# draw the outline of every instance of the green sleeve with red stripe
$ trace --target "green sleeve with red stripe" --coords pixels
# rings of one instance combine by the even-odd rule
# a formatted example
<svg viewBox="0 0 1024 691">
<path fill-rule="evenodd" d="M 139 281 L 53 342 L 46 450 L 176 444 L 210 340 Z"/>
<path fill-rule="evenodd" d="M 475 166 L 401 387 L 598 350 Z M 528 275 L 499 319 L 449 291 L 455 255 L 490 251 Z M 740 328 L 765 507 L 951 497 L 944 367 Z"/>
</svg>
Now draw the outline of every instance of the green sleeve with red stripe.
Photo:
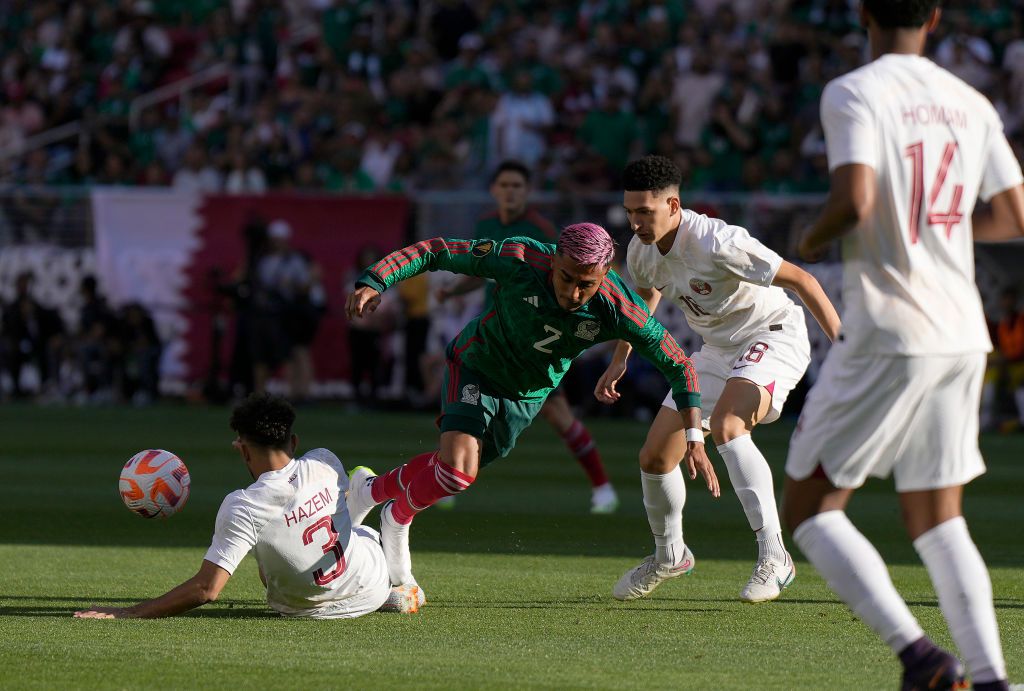
<svg viewBox="0 0 1024 691">
<path fill-rule="evenodd" d="M 393 252 L 366 269 L 355 284 L 369 286 L 380 292 L 401 281 L 426 271 L 446 270 L 455 273 L 494 279 L 499 279 L 509 271 L 512 266 L 500 256 L 501 244 L 487 239 L 473 240 L 442 238 L 431 238 Z"/>
<path fill-rule="evenodd" d="M 613 272 L 609 272 L 599 291 L 599 295 L 611 303 L 616 314 L 618 336 L 629 343 L 664 375 L 671 386 L 673 398 L 679 410 L 702 406 L 697 374 L 692 362 L 666 328 L 647 310 L 646 303 Z"/>
</svg>

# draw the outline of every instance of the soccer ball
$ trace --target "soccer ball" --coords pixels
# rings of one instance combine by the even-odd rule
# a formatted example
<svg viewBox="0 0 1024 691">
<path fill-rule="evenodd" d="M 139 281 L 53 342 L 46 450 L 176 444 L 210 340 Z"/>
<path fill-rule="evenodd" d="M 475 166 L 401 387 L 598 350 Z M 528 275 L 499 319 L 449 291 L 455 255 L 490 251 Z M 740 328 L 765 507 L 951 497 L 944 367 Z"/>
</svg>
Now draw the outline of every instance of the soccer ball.
<svg viewBox="0 0 1024 691">
<path fill-rule="evenodd" d="M 190 491 L 190 475 L 184 463 L 174 454 L 168 451 L 156 449 L 140 451 L 124 465 L 119 478 L 119 492 L 126 506 L 132 511 L 146 518 L 165 518 L 171 516 L 182 508 L 188 499 Z"/>
</svg>

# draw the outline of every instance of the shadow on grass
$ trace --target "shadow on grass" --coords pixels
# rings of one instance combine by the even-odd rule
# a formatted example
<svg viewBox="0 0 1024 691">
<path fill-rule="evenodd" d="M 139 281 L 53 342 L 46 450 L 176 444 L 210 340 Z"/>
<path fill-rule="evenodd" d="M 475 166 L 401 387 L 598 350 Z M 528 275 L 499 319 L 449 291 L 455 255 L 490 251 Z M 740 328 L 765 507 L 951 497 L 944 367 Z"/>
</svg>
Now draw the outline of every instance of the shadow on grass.
<svg viewBox="0 0 1024 691">
<path fill-rule="evenodd" d="M 122 598 L 96 597 L 49 597 L 27 596 L 4 596 L 0 601 L 0 616 L 7 616 L 69 618 L 77 611 L 86 611 L 96 606 L 127 606 L 139 601 Z M 214 606 L 197 609 L 179 616 L 211 618 L 283 618 L 263 604 L 256 601 L 227 601 Z M 31 601 L 67 604 L 23 604 L 8 606 L 7 601 Z"/>
</svg>

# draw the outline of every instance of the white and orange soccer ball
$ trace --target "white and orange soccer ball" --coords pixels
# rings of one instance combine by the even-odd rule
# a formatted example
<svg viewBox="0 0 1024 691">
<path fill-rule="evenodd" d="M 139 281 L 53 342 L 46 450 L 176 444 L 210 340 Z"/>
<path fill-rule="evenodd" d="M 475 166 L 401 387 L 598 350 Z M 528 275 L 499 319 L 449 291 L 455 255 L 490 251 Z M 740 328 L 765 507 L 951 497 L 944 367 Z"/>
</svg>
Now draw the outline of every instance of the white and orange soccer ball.
<svg viewBox="0 0 1024 691">
<path fill-rule="evenodd" d="M 167 518 L 180 510 L 185 504 L 190 494 L 190 476 L 187 467 L 176 455 L 166 450 L 151 449 L 138 452 L 124 466 L 119 477 L 119 492 L 126 506 L 132 511 L 146 518 Z"/>
</svg>

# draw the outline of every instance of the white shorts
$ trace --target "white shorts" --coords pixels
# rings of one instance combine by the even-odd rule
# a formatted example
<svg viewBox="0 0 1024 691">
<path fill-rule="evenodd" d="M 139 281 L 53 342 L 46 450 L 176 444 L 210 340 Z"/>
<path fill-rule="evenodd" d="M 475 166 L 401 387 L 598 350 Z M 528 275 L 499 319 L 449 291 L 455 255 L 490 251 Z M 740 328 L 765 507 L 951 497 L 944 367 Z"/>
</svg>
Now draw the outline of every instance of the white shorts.
<svg viewBox="0 0 1024 691">
<path fill-rule="evenodd" d="M 985 353 L 922 357 L 857 355 L 841 342 L 832 347 L 823 365 L 820 377 L 810 392 L 790 444 L 786 473 L 797 481 L 811 476 L 819 465 L 832 484 L 840 489 L 860 487 L 869 475 L 886 478 L 891 472 L 898 492 L 927 490 L 965 484 L 986 470 L 978 445 L 980 396 L 986 361 Z"/>
<path fill-rule="evenodd" d="M 803 376 L 810 362 L 810 344 L 801 312 L 798 318 L 774 325 L 738 347 L 724 348 L 705 344 L 700 350 L 692 354 L 691 359 L 697 372 L 701 394 L 703 427 L 710 431 L 710 417 L 729 378 L 743 378 L 767 389 L 771 395 L 771 406 L 761 424 L 768 424 L 778 419 L 788 395 Z M 670 390 L 662 405 L 673 410 L 677 409 Z"/>
</svg>

